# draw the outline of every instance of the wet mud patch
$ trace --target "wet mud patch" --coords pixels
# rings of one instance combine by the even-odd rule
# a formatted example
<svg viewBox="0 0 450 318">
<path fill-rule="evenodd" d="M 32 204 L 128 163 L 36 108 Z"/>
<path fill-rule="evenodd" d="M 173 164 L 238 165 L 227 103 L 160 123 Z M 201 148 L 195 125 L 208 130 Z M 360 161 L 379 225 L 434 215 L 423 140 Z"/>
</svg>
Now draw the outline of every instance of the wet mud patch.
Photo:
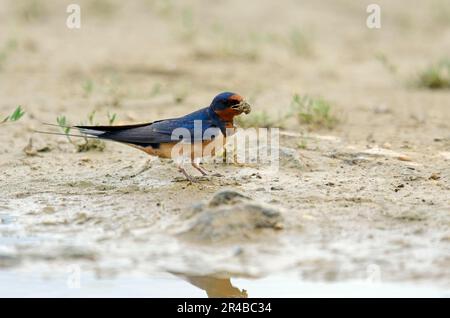
<svg viewBox="0 0 450 318">
<path fill-rule="evenodd" d="M 368 277 L 367 269 L 379 267 L 382 280 L 450 286 L 449 266 L 450 234 L 450 192 L 449 94 L 445 91 L 405 87 L 401 81 L 432 57 L 419 50 L 410 50 L 410 38 L 401 37 L 401 28 L 389 27 L 369 42 L 397 66 L 397 75 L 388 74 L 365 45 L 347 45 L 367 38 L 368 29 L 359 27 L 364 10 L 353 10 L 341 1 L 343 16 L 316 1 L 302 1 L 302 10 L 293 2 L 270 16 L 271 23 L 259 23 L 267 18 L 257 14 L 272 9 L 269 1 L 241 3 L 242 10 L 236 11 L 234 2 L 221 3 L 222 8 L 204 3 L 200 11 L 192 6 L 192 25 L 204 22 L 205 28 L 194 28 L 192 38 L 180 41 L 177 32 L 178 15 L 149 18 L 149 7 L 135 12 L 136 6 L 123 6 L 121 12 L 108 22 L 109 27 L 95 25 L 85 37 L 71 36 L 72 46 L 63 45 L 67 39 L 56 32 L 66 11 L 52 10 L 36 29 L 34 23 L 17 24 L 11 6 L 6 5 L 1 34 L 18 41 L 18 49 L 3 62 L 0 79 L 0 113 L 5 116 L 16 105 L 22 105 L 27 114 L 18 122 L 1 124 L 0 142 L 0 266 L 38 271 L 40 266 L 65 272 L 67 265 L 80 264 L 82 271 L 96 273 L 100 277 L 115 274 L 129 275 L 174 270 L 199 276 L 211 273 L 232 273 L 238 276 L 255 276 L 292 271 L 307 280 L 338 281 Z M 107 143 L 104 150 L 79 153 L 65 137 L 37 135 L 32 130 L 43 130 L 42 122 L 55 123 L 55 117 L 64 115 L 73 124 L 81 123 L 92 110 L 97 110 L 98 124 L 107 124 L 107 112 L 117 113 L 117 124 L 129 124 L 178 117 L 205 106 L 215 93 L 232 88 L 250 100 L 256 112 L 268 115 L 257 126 L 264 127 L 288 113 L 294 94 L 320 96 L 330 101 L 331 111 L 340 120 L 335 127 L 311 130 L 294 115 L 284 121 L 280 133 L 280 157 L 277 169 L 255 162 L 245 165 L 203 163 L 212 174 L 197 184 L 188 184 L 170 161 L 150 160 L 146 154 L 116 143 Z M 291 29 L 301 21 L 316 31 L 309 43 L 319 55 L 299 57 L 287 42 Z M 412 31 L 417 40 L 437 54 L 448 51 L 447 42 Z M 250 42 L 257 59 L 251 61 L 228 45 L 228 37 Z M 215 193 L 229 186 L 246 197 L 223 198 L 214 203 Z M 218 50 L 216 58 L 200 59 L 195 54 L 207 43 Z M 405 13 L 404 4 L 391 1 L 382 6 L 392 14 Z M 346 26 L 337 30 L 342 41 L 334 41 L 328 22 Z M 35 50 L 25 50 L 26 37 L 40 38 Z M 422 26 L 409 11 L 410 30 L 420 31 Z M 228 23 L 230 9 L 239 18 L 252 23 Z M 250 25 L 261 26 L 261 37 L 251 35 Z M 424 2 L 417 9 L 426 15 L 433 6 Z M 261 205 L 268 205 L 281 214 L 269 213 Z M 218 24 L 225 26 L 222 31 L 207 27 Z M 175 12 L 185 10 L 174 3 Z M 335 63 L 341 57 L 349 57 L 342 63 Z M 188 166 L 189 174 L 200 175 Z M 284 229 L 277 230 L 280 219 Z M 117 38 L 125 40 L 118 46 Z"/>
<path fill-rule="evenodd" d="M 284 220 L 281 209 L 272 205 L 267 204 L 256 201 L 234 190 L 229 189 L 217 192 L 208 202 L 197 204 L 191 212 L 183 216 L 187 225 L 187 229 L 180 231 L 179 237 L 198 242 L 208 243 L 215 242 L 239 241 L 246 240 L 255 239 L 259 236 L 269 234 L 267 230 L 274 232 L 282 229 L 284 225 Z"/>
</svg>

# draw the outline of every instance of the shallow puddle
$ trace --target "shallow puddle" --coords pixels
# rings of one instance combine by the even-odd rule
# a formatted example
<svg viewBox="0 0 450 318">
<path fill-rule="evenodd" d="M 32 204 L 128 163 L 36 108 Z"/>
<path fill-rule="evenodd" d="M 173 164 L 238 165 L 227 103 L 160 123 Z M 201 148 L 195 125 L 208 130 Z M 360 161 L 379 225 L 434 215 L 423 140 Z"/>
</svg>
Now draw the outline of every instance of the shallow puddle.
<svg viewBox="0 0 450 318">
<path fill-rule="evenodd" d="M 420 285 L 359 281 L 342 282 L 338 283 L 305 282 L 294 276 L 271 276 L 259 279 L 229 278 L 219 278 L 204 276 L 186 276 L 163 273 L 158 275 L 145 277 L 119 277 L 112 279 L 97 279 L 90 275 L 73 276 L 73 272 L 67 275 L 47 276 L 11 271 L 1 271 L 0 276 L 0 297 L 163 297 L 185 297 L 189 298 L 202 297 L 239 297 L 243 298 L 272 297 L 276 298 L 281 297 L 450 297 L 450 290 L 442 289 Z"/>
</svg>

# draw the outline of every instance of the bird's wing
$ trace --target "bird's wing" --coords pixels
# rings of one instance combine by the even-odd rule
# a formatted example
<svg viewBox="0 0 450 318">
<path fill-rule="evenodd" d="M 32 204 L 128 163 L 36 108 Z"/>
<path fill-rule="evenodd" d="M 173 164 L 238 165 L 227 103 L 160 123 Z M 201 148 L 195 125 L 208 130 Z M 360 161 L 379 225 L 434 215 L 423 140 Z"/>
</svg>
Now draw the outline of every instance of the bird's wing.
<svg viewBox="0 0 450 318">
<path fill-rule="evenodd" d="M 96 136 L 102 139 L 106 139 L 143 146 L 161 143 L 172 142 L 188 138 L 192 141 L 203 140 L 203 132 L 214 125 L 210 119 L 202 119 L 202 132 L 199 136 L 195 135 L 194 127 L 195 127 L 194 121 L 190 118 L 176 118 L 174 119 L 161 120 L 152 123 L 126 126 L 76 126 L 83 133 Z"/>
<path fill-rule="evenodd" d="M 156 121 L 154 122 L 142 123 L 138 124 L 126 125 L 103 126 L 89 126 L 77 125 L 72 127 L 76 128 L 82 130 L 82 129 L 87 130 L 104 132 L 108 132 L 119 131 L 123 130 L 136 128 L 148 126 L 152 124 L 158 122 Z M 57 126 L 59 125 L 55 125 L 53 126 Z"/>
</svg>

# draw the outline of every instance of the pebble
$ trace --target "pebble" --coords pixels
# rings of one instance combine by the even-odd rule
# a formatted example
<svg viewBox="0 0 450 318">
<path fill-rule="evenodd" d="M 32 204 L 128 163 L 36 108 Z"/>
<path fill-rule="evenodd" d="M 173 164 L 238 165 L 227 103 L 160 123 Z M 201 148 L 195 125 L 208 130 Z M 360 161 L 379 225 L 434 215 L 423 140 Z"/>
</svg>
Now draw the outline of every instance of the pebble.
<svg viewBox="0 0 450 318">
<path fill-rule="evenodd" d="M 284 188 L 280 186 L 272 186 L 270 189 L 273 191 L 277 191 L 284 190 Z"/>
<path fill-rule="evenodd" d="M 431 180 L 439 180 L 441 178 L 439 174 L 435 173 L 432 173 L 429 178 Z"/>
</svg>

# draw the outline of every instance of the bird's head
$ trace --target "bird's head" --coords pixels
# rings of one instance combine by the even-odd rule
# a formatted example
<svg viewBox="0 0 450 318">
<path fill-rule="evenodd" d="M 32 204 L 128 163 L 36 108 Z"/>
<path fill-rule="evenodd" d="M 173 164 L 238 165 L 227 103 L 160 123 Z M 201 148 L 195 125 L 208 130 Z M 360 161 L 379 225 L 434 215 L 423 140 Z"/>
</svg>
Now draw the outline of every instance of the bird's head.
<svg viewBox="0 0 450 318">
<path fill-rule="evenodd" d="M 240 95 L 230 92 L 225 92 L 216 96 L 211 103 L 210 107 L 222 120 L 227 121 L 232 121 L 233 117 L 243 113 L 248 114 L 251 110 L 251 106 Z"/>
</svg>

